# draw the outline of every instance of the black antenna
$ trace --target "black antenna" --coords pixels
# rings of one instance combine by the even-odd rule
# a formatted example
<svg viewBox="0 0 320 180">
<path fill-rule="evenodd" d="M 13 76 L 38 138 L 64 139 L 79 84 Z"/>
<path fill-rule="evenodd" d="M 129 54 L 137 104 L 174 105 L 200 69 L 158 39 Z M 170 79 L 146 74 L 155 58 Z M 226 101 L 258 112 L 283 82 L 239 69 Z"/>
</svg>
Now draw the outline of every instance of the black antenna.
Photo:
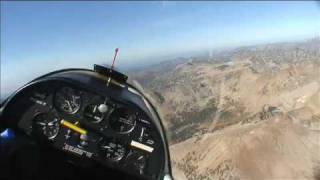
<svg viewBox="0 0 320 180">
<path fill-rule="evenodd" d="M 116 70 L 115 69 L 115 62 L 118 54 L 119 48 L 116 48 L 111 67 L 110 66 L 108 67 L 100 65 L 94 64 L 94 70 L 98 73 L 107 77 L 107 86 L 111 85 L 109 84 L 111 83 L 121 87 L 125 87 L 124 86 L 123 84 L 127 81 L 128 77 L 125 75 L 121 73 Z"/>
<path fill-rule="evenodd" d="M 115 53 L 112 64 L 111 69 L 114 69 L 115 62 L 119 49 L 120 48 L 116 48 L 115 51 Z"/>
</svg>

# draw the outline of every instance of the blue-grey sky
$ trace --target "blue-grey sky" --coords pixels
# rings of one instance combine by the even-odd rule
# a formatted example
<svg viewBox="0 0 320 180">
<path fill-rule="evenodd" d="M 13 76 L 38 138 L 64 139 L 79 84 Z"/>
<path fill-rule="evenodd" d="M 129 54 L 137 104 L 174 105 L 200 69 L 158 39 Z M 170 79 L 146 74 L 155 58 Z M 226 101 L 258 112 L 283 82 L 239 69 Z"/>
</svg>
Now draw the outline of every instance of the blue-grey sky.
<svg viewBox="0 0 320 180">
<path fill-rule="evenodd" d="M 176 2 L 170 1 L 154 2 L 110 2 L 106 1 L 82 2 L 5 2 L 1 1 L 1 96 L 11 92 L 41 74 L 58 69 L 69 67 L 84 67 L 91 68 L 93 63 L 110 62 L 115 48 L 120 47 L 119 58 L 117 64 L 120 68 L 136 64 L 140 65 L 186 53 L 191 51 L 206 50 L 211 49 L 272 42 L 299 40 L 320 35 L 320 4 L 312 1 L 303 2 L 291 1 L 278 2 L 274 1 L 254 2 L 224 2 Z"/>
</svg>

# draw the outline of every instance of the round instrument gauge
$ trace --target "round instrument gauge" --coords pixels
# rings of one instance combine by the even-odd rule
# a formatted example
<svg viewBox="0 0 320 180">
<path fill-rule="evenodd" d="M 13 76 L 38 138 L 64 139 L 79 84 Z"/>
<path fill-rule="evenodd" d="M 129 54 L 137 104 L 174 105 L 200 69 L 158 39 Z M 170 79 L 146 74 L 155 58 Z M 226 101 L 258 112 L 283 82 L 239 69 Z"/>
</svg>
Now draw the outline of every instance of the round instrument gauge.
<svg viewBox="0 0 320 180">
<path fill-rule="evenodd" d="M 112 139 L 102 139 L 99 143 L 99 148 L 100 156 L 101 156 L 106 160 L 115 161 L 119 161 L 125 156 L 126 150 L 125 146 L 123 144 L 119 143 L 116 141 Z"/>
<path fill-rule="evenodd" d="M 120 133 L 121 134 L 125 134 L 129 133 L 135 128 L 136 122 L 137 117 L 135 113 L 126 108 L 117 108 L 110 114 L 109 123 L 110 127 L 116 132 Z"/>
<path fill-rule="evenodd" d="M 58 117 L 53 114 L 54 113 L 40 113 L 35 116 L 33 122 L 34 126 L 32 127 L 36 130 L 35 131 L 48 139 L 53 139 L 58 135 L 60 126 Z"/>
<path fill-rule="evenodd" d="M 145 169 L 147 162 L 146 156 L 140 152 L 136 151 L 131 151 L 127 156 L 126 160 L 126 164 L 125 165 L 126 169 L 129 169 L 140 174 L 145 174 Z"/>
<path fill-rule="evenodd" d="M 57 108 L 59 110 L 68 114 L 73 114 L 77 112 L 80 109 L 81 105 L 81 99 L 80 92 L 72 88 L 68 87 L 64 87 L 59 90 L 56 93 L 54 101 Z"/>
<path fill-rule="evenodd" d="M 106 114 L 108 111 L 108 106 L 107 106 L 104 104 L 90 104 L 92 105 L 88 105 L 84 110 L 84 117 L 88 120 L 93 123 L 97 123 L 101 122 L 104 118 Z"/>
</svg>

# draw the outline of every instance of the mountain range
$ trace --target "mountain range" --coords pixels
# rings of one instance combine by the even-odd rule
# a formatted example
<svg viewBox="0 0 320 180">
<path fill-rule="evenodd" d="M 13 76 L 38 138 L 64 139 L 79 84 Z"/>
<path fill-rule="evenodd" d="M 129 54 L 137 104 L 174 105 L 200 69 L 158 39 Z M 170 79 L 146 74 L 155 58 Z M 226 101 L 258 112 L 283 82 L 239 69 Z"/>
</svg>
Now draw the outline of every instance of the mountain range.
<svg viewBox="0 0 320 180">
<path fill-rule="evenodd" d="M 169 136 L 171 155 L 176 179 L 315 179 L 320 157 L 320 38 L 315 38 L 299 42 L 279 43 L 242 47 L 218 52 L 207 56 L 183 58 L 165 62 L 134 72 L 130 75 L 139 82 L 145 91 L 153 100 L 161 114 Z"/>
</svg>

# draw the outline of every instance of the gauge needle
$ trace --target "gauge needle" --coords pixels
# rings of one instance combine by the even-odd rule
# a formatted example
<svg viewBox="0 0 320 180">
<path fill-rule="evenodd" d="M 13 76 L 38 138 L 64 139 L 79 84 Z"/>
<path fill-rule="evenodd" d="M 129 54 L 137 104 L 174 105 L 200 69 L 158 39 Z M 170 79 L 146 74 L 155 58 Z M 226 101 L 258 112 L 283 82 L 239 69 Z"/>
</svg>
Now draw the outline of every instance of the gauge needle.
<svg viewBox="0 0 320 180">
<path fill-rule="evenodd" d="M 65 100 L 65 101 L 68 105 L 69 109 L 69 111 L 72 111 L 72 109 L 71 105 L 69 101 Z"/>
<path fill-rule="evenodd" d="M 50 122 L 46 124 L 49 126 L 53 126 L 54 124 L 54 122 Z"/>
<path fill-rule="evenodd" d="M 72 102 L 76 103 L 76 97 L 74 96 L 72 96 Z"/>
<path fill-rule="evenodd" d="M 44 126 L 46 125 L 46 123 L 40 122 L 35 122 L 38 124 Z"/>
<path fill-rule="evenodd" d="M 93 113 L 96 113 L 97 107 L 98 106 L 94 106 Z"/>
<path fill-rule="evenodd" d="M 78 99 L 80 98 L 76 96 L 72 96 L 72 100 L 73 104 L 77 105 L 77 99 Z"/>
<path fill-rule="evenodd" d="M 55 123 L 59 120 L 55 119 L 54 120 L 46 124 L 49 126 L 53 126 L 54 124 Z"/>
</svg>

